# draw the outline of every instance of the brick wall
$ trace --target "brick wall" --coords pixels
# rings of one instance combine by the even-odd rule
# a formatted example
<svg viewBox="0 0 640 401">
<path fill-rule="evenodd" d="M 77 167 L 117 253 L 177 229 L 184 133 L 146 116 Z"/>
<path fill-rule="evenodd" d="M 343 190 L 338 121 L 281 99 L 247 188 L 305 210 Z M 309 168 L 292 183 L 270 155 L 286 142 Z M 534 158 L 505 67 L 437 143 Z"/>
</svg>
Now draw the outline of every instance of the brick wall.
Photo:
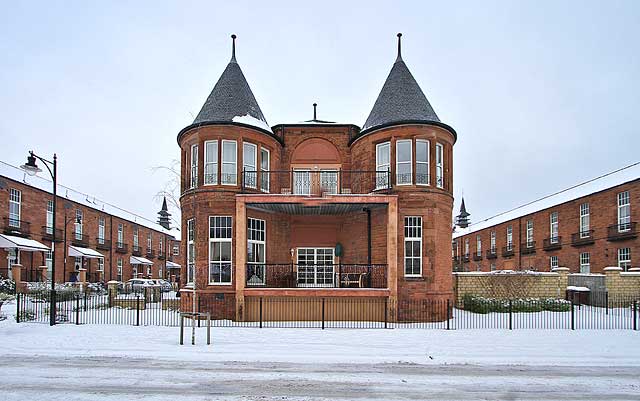
<svg viewBox="0 0 640 401">
<path fill-rule="evenodd" d="M 463 265 L 465 271 L 489 271 L 493 263 L 497 269 L 534 269 L 538 271 L 550 271 L 550 256 L 558 256 L 559 266 L 569 267 L 571 272 L 580 272 L 580 253 L 585 252 L 590 253 L 591 273 L 601 273 L 606 266 L 618 265 L 617 254 L 619 248 L 631 248 L 631 266 L 640 266 L 640 241 L 636 236 L 622 241 L 612 241 L 608 239 L 608 227 L 617 223 L 617 193 L 629 190 L 631 199 L 631 222 L 637 222 L 640 218 L 640 180 L 621 185 L 543 210 L 456 238 L 462 256 L 464 252 L 464 240 L 469 239 L 471 260 Z M 594 242 L 588 245 L 572 246 L 572 234 L 579 233 L 579 213 L 581 203 L 589 203 L 590 211 L 590 228 L 594 230 Z M 560 249 L 548 250 L 544 249 L 544 240 L 550 238 L 550 215 L 557 211 L 559 222 Z M 534 230 L 535 252 L 526 256 L 521 253 L 522 245 L 526 240 L 526 223 L 529 219 L 533 221 Z M 506 245 L 506 229 L 510 224 L 513 228 L 514 257 L 502 257 L 502 250 Z M 487 259 L 486 251 L 490 248 L 490 231 L 496 231 L 497 259 Z M 476 235 L 480 235 L 482 242 L 481 261 L 473 261 L 473 255 L 477 252 Z"/>
<path fill-rule="evenodd" d="M 159 240 L 162 235 L 165 254 L 169 254 L 173 243 L 166 234 L 87 206 L 66 199 L 63 194 L 58 196 L 56 226 L 60 231 L 56 248 L 56 282 L 69 281 L 71 275 L 75 270 L 75 259 L 67 256 L 65 269 L 65 255 L 64 237 L 65 215 L 68 223 L 66 232 L 67 250 L 74 240 L 76 210 L 82 210 L 82 233 L 87 235 L 87 247 L 94 249 L 104 255 L 104 274 L 99 274 L 97 270 L 98 264 L 97 259 L 86 259 L 87 279 L 91 281 L 117 279 L 117 258 L 123 258 L 123 281 L 132 278 L 132 268 L 129 262 L 133 243 L 133 227 L 137 225 L 139 232 L 139 244 L 143 250 L 142 256 L 146 258 L 147 240 L 148 233 L 152 233 L 152 250 L 154 251 L 152 276 L 157 277 L 161 266 L 165 275 L 164 260 L 158 260 Z M 30 238 L 50 247 L 52 242 L 43 233 L 46 222 L 47 201 L 52 200 L 53 196 L 47 192 L 14 180 L 4 177 L 8 185 L 0 191 L 0 217 L 7 218 L 9 211 L 9 189 L 13 188 L 21 191 L 22 198 L 21 207 L 21 219 L 30 223 Z M 44 252 L 21 252 L 21 262 L 24 270 L 23 279 L 32 281 L 39 267 L 45 265 Z M 111 249 L 97 249 L 98 226 L 100 217 L 105 219 L 105 241 L 111 241 Z M 124 242 L 128 244 L 128 252 L 123 254 L 117 253 L 115 249 L 118 223 L 124 226 Z M 8 266 L 7 253 L 4 249 L 0 249 L 0 274 L 7 275 Z"/>
</svg>

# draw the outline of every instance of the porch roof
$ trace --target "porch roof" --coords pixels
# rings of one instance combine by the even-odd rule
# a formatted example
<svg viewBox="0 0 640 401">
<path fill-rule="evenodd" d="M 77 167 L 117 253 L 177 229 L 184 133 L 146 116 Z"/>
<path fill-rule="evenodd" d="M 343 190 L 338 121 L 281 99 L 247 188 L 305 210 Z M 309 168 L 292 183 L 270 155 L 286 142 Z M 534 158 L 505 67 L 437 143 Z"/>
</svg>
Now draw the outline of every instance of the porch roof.
<svg viewBox="0 0 640 401">
<path fill-rule="evenodd" d="M 260 203 L 246 203 L 248 209 L 263 211 L 274 212 L 293 215 L 342 215 L 361 211 L 365 208 L 372 209 L 386 208 L 387 205 L 383 203 L 321 203 L 313 205 L 309 205 L 304 203 L 271 203 L 264 202 Z"/>
<path fill-rule="evenodd" d="M 39 251 L 47 251 L 51 249 L 45 245 L 37 241 L 31 239 L 8 235 L 4 234 L 0 234 L 0 248 L 7 249 L 18 249 L 22 251 L 36 252 Z"/>
</svg>

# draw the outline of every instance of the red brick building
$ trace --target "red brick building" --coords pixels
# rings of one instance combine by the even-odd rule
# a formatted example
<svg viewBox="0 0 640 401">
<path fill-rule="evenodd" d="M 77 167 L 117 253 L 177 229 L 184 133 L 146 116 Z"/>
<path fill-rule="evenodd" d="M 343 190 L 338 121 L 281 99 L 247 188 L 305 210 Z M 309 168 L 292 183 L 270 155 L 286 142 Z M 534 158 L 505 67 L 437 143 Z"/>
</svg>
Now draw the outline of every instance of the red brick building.
<svg viewBox="0 0 640 401">
<path fill-rule="evenodd" d="M 618 266 L 626 269 L 639 266 L 640 244 L 638 240 L 636 223 L 640 216 L 640 164 L 628 167 L 576 186 L 503 214 L 464 228 L 456 227 L 453 237 L 453 270 L 460 271 L 516 270 L 521 269 L 547 271 L 555 267 L 568 267 L 573 273 L 602 273 L 606 266 Z M 460 211 L 464 226 L 464 211 Z"/>
<path fill-rule="evenodd" d="M 305 122 L 269 126 L 235 58 L 235 36 L 232 58 L 195 120 L 177 134 L 182 156 L 181 204 L 183 241 L 188 260 L 182 271 L 185 283 L 201 294 L 214 295 L 226 317 L 240 320 L 253 319 L 245 300 L 259 297 L 288 298 L 377 299 L 386 301 L 390 319 L 407 317 L 411 312 L 402 306 L 403 301 L 452 298 L 452 282 L 450 267 L 453 149 L 457 133 L 449 126 L 441 122 L 401 57 L 399 34 L 397 58 L 364 126 L 318 120 L 314 111 L 314 118 Z"/>
<path fill-rule="evenodd" d="M 96 282 L 114 280 L 125 281 L 136 276 L 155 278 L 178 278 L 182 255 L 179 239 L 175 238 L 177 230 L 170 230 L 166 202 L 160 213 L 159 223 L 144 219 L 105 202 L 58 184 L 56 231 L 56 282 L 74 281 L 85 275 L 88 282 Z M 39 176 L 28 176 L 20 168 L 0 161 L 0 275 L 12 278 L 18 273 L 21 281 L 35 282 L 50 279 L 51 271 L 53 228 L 53 201 L 51 181 Z"/>
</svg>

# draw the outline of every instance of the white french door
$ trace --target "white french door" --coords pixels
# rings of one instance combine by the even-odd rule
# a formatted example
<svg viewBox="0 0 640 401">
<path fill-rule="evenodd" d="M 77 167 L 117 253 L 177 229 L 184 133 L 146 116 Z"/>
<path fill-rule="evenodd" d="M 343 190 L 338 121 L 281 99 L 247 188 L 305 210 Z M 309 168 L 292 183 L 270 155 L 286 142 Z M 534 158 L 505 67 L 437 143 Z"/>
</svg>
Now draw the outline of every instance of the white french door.
<svg viewBox="0 0 640 401">
<path fill-rule="evenodd" d="M 297 248 L 298 280 L 298 286 L 305 287 L 329 287 L 333 286 L 334 276 L 334 248 Z"/>
</svg>

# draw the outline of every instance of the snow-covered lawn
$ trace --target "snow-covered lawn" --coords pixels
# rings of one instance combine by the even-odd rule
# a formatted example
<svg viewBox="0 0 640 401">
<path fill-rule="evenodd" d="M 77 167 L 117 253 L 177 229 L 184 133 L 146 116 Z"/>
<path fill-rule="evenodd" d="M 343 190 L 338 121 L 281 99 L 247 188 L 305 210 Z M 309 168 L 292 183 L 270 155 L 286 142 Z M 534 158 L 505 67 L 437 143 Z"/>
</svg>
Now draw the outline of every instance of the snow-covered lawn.
<svg viewBox="0 0 640 401">
<path fill-rule="evenodd" d="M 197 329 L 197 346 L 178 345 L 179 329 L 174 327 L 141 327 L 117 325 L 59 325 L 52 327 L 39 323 L 16 323 L 7 306 L 8 319 L 0 323 L 0 338 L 3 356 L 0 360 L 0 400 L 46 399 L 55 400 L 133 399 L 172 400 L 177 399 L 228 400 L 429 399 L 640 399 L 640 332 L 628 330 L 513 330 L 338 329 L 212 328 L 212 346 L 205 345 L 205 328 Z M 189 341 L 190 332 L 185 329 L 185 341 Z"/>
</svg>

